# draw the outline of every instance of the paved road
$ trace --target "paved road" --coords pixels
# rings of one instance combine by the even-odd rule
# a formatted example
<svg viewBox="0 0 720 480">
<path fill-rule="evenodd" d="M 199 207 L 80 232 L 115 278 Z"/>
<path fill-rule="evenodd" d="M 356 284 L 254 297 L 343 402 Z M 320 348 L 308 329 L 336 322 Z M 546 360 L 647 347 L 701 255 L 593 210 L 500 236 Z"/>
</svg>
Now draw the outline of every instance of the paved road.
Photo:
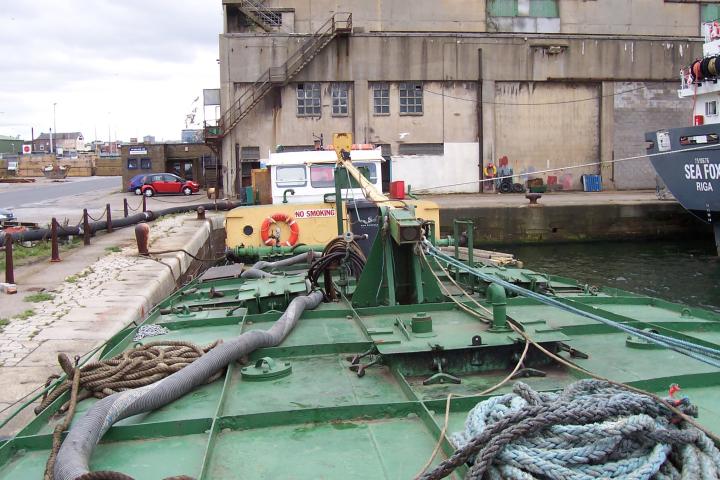
<svg viewBox="0 0 720 480">
<path fill-rule="evenodd" d="M 88 178 L 72 178 L 65 182 L 58 182 L 31 184 L 13 185 L 13 188 L 8 191 L 4 191 L 0 190 L 0 207 L 5 208 L 17 208 L 63 197 L 101 190 L 113 190 L 117 191 L 121 182 L 120 177 L 90 177 Z"/>
</svg>

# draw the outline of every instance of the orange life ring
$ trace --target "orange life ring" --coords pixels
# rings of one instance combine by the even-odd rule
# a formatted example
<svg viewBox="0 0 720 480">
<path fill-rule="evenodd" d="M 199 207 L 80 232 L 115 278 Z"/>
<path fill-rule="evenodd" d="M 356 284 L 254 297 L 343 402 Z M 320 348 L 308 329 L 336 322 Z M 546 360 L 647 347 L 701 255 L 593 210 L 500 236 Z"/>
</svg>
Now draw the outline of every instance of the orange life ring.
<svg viewBox="0 0 720 480">
<path fill-rule="evenodd" d="M 484 170 L 485 177 L 490 178 L 495 177 L 497 173 L 497 168 L 491 163 L 490 163 L 484 168 L 483 172 Z"/>
<path fill-rule="evenodd" d="M 261 228 L 261 238 L 265 245 L 272 246 L 292 246 L 297 243 L 299 236 L 299 226 L 293 217 L 290 216 L 283 213 L 276 213 L 266 218 L 263 222 Z M 281 242 L 280 239 L 270 235 L 270 225 L 279 222 L 283 222 L 287 224 L 290 229 L 291 233 L 290 237 L 287 241 Z"/>
</svg>

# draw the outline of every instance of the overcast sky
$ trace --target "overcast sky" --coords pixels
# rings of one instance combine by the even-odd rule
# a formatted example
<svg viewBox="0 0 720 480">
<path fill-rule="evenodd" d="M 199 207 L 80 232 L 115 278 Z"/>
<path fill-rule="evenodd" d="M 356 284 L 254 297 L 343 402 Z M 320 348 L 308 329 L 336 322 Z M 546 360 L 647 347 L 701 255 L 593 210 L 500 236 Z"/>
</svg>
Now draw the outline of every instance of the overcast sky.
<svg viewBox="0 0 720 480">
<path fill-rule="evenodd" d="M 219 88 L 218 36 L 221 31 L 222 13 L 220 0 L 29 0 L 11 1 L 3 1 L 0 11 L 0 134 L 30 138 L 32 126 L 36 136 L 53 126 L 53 103 L 56 103 L 56 124 L 58 132 L 81 131 L 87 140 L 99 139 L 107 142 L 109 130 L 113 140 L 154 134 L 157 139 L 178 140 L 185 125 L 185 116 L 194 108 L 193 100 L 200 95 L 197 105 L 197 121 L 202 122 L 202 88 Z"/>
</svg>

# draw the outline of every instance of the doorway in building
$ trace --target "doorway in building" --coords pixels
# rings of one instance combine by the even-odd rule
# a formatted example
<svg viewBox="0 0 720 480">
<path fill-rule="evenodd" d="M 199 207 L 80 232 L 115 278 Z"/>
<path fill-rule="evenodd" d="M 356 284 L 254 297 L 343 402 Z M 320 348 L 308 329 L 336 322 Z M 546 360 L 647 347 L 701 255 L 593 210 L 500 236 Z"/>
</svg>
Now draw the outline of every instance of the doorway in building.
<svg viewBox="0 0 720 480">
<path fill-rule="evenodd" d="M 384 161 L 381 165 L 382 185 L 382 192 L 389 192 L 389 185 L 392 180 L 391 155 L 391 144 L 380 144 L 382 150 L 382 154 Z"/>
<path fill-rule="evenodd" d="M 169 160 L 167 163 L 168 173 L 172 173 L 186 180 L 196 180 L 194 175 L 193 160 Z"/>
</svg>

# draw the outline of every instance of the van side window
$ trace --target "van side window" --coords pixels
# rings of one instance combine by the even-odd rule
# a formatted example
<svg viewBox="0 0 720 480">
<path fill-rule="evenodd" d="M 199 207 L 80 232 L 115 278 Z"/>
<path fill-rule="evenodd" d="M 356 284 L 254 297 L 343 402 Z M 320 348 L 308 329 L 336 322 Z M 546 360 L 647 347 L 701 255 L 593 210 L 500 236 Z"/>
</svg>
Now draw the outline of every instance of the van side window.
<svg viewBox="0 0 720 480">
<path fill-rule="evenodd" d="M 307 185 L 306 170 L 305 166 L 299 166 L 280 166 L 276 167 L 276 185 L 279 187 L 301 187 Z"/>
<path fill-rule="evenodd" d="M 330 165 L 314 165 L 310 167 L 310 176 L 311 186 L 314 188 L 329 188 L 334 187 L 334 166 Z"/>
<path fill-rule="evenodd" d="M 363 163 L 359 162 L 353 164 L 357 167 L 362 167 L 367 168 L 369 173 L 369 177 L 368 180 L 373 183 L 377 183 L 377 175 L 376 164 L 372 163 Z"/>
</svg>

